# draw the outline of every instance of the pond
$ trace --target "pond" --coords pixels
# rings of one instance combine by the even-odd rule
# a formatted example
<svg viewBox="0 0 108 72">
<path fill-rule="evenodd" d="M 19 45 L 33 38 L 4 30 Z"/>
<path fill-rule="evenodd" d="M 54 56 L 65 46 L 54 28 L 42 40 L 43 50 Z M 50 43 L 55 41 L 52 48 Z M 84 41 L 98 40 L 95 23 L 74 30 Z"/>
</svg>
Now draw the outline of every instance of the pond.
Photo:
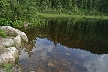
<svg viewBox="0 0 108 72">
<path fill-rule="evenodd" d="M 21 52 L 19 58 L 19 63 L 22 65 L 24 72 L 47 72 L 107 72 L 108 70 L 108 20 L 88 19 L 83 18 L 83 19 L 64 18 L 44 18 L 42 24 L 36 25 L 38 26 L 28 28 L 24 30 L 24 28 L 20 29 L 23 31 L 27 34 L 29 41 L 29 43 L 25 43 L 24 47 Z"/>
</svg>

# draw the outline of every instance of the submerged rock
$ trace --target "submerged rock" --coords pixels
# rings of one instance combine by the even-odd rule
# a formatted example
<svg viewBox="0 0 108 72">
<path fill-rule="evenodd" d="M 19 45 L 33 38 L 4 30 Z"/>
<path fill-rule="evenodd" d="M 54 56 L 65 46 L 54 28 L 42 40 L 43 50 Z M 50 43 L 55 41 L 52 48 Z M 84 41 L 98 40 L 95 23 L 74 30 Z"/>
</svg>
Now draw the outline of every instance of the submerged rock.
<svg viewBox="0 0 108 72">
<path fill-rule="evenodd" d="M 9 47 L 11 48 L 6 48 L 3 54 L 0 55 L 0 63 L 14 63 L 16 58 L 18 57 L 18 50 L 14 47 Z"/>
</svg>

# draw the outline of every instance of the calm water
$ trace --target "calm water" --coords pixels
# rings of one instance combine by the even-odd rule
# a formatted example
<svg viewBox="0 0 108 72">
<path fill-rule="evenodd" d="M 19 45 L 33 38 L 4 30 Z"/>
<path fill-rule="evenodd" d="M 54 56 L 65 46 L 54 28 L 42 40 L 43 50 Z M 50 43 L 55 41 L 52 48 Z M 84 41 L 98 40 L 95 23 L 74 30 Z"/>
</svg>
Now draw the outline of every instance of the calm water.
<svg viewBox="0 0 108 72">
<path fill-rule="evenodd" d="M 29 43 L 25 43 L 25 45 L 21 52 L 21 54 L 19 57 L 20 63 L 22 66 L 24 70 L 24 72 L 28 72 L 32 71 L 39 72 L 108 72 L 108 20 L 104 20 L 88 19 L 81 19 L 63 18 L 54 18 L 56 19 L 46 18 L 48 19 L 43 19 L 43 20 L 42 24 L 39 25 L 34 28 L 29 28 L 25 30 L 22 29 L 27 35 L 29 39 Z"/>
</svg>

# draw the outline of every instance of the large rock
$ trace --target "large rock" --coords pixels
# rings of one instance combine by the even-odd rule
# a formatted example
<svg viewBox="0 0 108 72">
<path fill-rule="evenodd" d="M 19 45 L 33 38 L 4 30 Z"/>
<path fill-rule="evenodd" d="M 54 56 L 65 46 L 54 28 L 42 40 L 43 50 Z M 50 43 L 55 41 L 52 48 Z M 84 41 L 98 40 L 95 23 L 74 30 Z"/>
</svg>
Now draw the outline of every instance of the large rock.
<svg viewBox="0 0 108 72">
<path fill-rule="evenodd" d="M 18 34 L 14 31 L 17 29 L 10 27 L 12 26 L 1 26 L 0 29 L 4 30 L 7 34 L 8 32 L 8 35 L 12 36 L 16 36 Z"/>
<path fill-rule="evenodd" d="M 28 42 L 28 39 L 25 33 L 20 31 L 20 30 L 14 28 L 10 26 L 4 26 L 0 27 L 0 29 L 5 30 L 9 35 L 14 36 L 20 35 L 23 40 L 27 42 Z"/>
<path fill-rule="evenodd" d="M 11 63 L 15 62 L 16 57 L 18 57 L 18 52 L 19 54 L 18 50 L 20 49 L 21 45 L 22 42 L 20 41 L 25 40 L 23 41 L 28 42 L 28 39 L 25 33 L 20 31 L 20 30 L 13 28 L 10 26 L 4 26 L 0 27 L 0 29 L 4 30 L 10 37 L 6 38 L 0 38 L 0 63 Z M 13 47 L 14 46 L 16 47 Z"/>
<path fill-rule="evenodd" d="M 16 48 L 21 48 L 21 38 L 19 34 L 18 36 L 17 36 L 13 39 L 15 44 Z"/>
<path fill-rule="evenodd" d="M 18 57 L 18 50 L 14 47 L 9 47 L 11 48 L 7 48 L 3 51 L 5 52 L 1 54 L 0 57 L 0 63 L 14 63 L 16 58 Z"/>
<path fill-rule="evenodd" d="M 2 38 L 0 41 L 1 44 L 5 47 L 9 47 L 14 46 L 14 41 L 11 39 L 6 38 Z"/>
<path fill-rule="evenodd" d="M 10 47 L 14 45 L 14 41 L 11 39 L 4 39 L 2 45 L 5 47 Z"/>
<path fill-rule="evenodd" d="M 28 42 L 28 39 L 25 33 L 23 32 L 22 32 L 19 34 L 24 41 Z"/>
</svg>

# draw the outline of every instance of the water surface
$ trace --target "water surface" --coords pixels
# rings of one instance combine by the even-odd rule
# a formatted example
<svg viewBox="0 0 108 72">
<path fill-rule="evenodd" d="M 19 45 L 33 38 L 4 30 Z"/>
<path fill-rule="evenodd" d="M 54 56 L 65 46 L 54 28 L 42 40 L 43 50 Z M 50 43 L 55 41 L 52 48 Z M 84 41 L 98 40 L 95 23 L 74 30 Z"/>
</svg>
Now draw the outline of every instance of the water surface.
<svg viewBox="0 0 108 72">
<path fill-rule="evenodd" d="M 38 25 L 34 28 L 29 28 L 25 30 L 23 30 L 27 35 L 29 39 L 29 44 L 25 43 L 25 45 L 21 52 L 21 55 L 19 56 L 20 60 L 20 64 L 21 64 L 24 70 L 24 72 L 28 72 L 32 71 L 39 72 L 107 72 L 108 70 L 108 32 L 108 20 L 104 20 L 88 19 L 81 19 L 63 18 L 58 18 L 53 19 L 49 18 L 43 19 L 44 22 L 41 23 L 43 24 Z"/>
</svg>

